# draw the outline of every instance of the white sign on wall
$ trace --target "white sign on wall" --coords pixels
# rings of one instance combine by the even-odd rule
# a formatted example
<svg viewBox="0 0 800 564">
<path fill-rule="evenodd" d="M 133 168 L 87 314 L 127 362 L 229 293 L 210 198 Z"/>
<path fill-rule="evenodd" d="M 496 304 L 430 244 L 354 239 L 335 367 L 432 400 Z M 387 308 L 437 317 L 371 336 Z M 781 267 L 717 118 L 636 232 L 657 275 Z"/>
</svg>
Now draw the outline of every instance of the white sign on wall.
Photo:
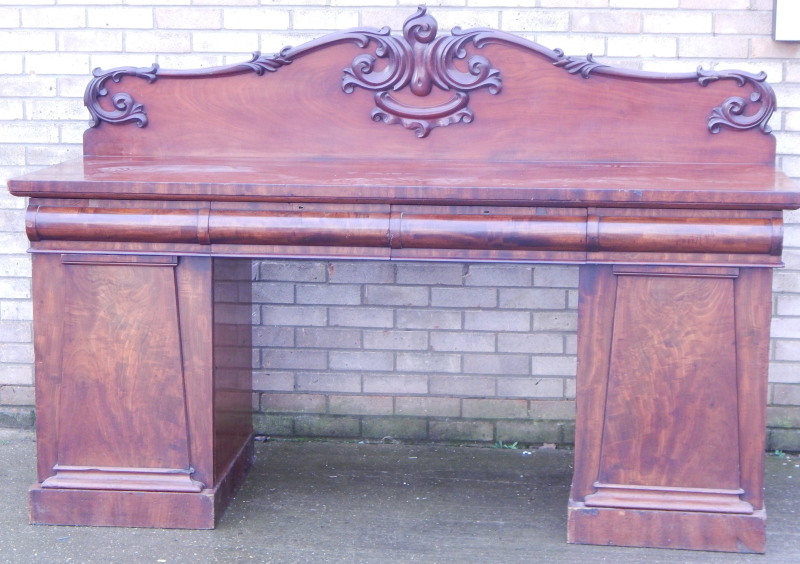
<svg viewBox="0 0 800 564">
<path fill-rule="evenodd" d="M 775 40 L 780 41 L 800 41 L 800 0 L 775 0 L 774 9 L 773 35 Z"/>
</svg>

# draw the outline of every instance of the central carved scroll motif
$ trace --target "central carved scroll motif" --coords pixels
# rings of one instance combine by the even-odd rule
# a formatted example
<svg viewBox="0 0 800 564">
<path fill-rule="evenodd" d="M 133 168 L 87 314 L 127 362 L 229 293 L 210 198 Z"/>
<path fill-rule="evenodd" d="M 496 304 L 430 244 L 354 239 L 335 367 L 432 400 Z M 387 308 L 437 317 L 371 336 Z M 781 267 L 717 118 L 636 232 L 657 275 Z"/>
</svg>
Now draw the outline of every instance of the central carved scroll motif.
<svg viewBox="0 0 800 564">
<path fill-rule="evenodd" d="M 456 27 L 450 36 L 437 37 L 438 24 L 421 6 L 415 14 L 405 21 L 402 38 L 390 35 L 387 28 L 374 32 L 365 32 L 366 36 L 377 44 L 374 54 L 363 54 L 356 57 L 344 72 L 342 87 L 346 93 L 352 93 L 357 86 L 375 92 L 374 98 L 376 106 L 371 115 L 374 120 L 390 124 L 399 123 L 409 129 L 415 129 L 417 137 L 426 137 L 434 127 L 461 122 L 470 123 L 475 117 L 469 106 L 469 92 L 484 87 L 492 94 L 498 94 L 502 88 L 500 74 L 484 56 L 472 55 L 466 63 L 466 71 L 456 68 L 456 60 L 467 58 L 466 44 L 471 43 L 479 48 L 483 45 L 478 39 L 486 30 L 474 29 L 465 32 Z M 422 98 L 429 96 L 435 87 L 455 93 L 448 101 L 434 105 L 414 105 L 402 102 L 392 96 L 391 91 L 399 91 L 407 87 L 416 96 Z M 378 59 L 386 59 L 383 68 L 377 68 Z"/>
</svg>

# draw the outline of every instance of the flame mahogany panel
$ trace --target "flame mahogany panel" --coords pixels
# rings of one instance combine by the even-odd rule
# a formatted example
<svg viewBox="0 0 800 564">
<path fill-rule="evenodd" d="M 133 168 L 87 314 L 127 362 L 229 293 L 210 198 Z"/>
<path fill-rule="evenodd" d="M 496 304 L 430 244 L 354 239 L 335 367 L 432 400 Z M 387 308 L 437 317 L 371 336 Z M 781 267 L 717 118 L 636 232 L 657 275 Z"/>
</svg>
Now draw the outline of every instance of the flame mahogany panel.
<svg viewBox="0 0 800 564">
<path fill-rule="evenodd" d="M 124 67 L 94 72 L 84 98 L 93 122 L 84 137 L 84 157 L 9 181 L 12 194 L 30 198 L 25 225 L 32 249 L 39 478 L 31 490 L 31 520 L 35 523 L 212 528 L 251 462 L 250 274 L 252 258 L 496 261 L 581 264 L 575 464 L 568 519 L 568 542 L 751 552 L 764 552 L 763 457 L 772 268 L 781 265 L 782 210 L 800 208 L 800 192 L 775 166 L 775 141 L 768 124 L 777 102 L 764 73 L 703 69 L 675 74 L 613 67 L 590 56 L 574 56 L 489 28 L 439 33 L 436 20 L 420 7 L 397 35 L 386 29 L 352 29 L 221 67 L 197 70 Z"/>
</svg>

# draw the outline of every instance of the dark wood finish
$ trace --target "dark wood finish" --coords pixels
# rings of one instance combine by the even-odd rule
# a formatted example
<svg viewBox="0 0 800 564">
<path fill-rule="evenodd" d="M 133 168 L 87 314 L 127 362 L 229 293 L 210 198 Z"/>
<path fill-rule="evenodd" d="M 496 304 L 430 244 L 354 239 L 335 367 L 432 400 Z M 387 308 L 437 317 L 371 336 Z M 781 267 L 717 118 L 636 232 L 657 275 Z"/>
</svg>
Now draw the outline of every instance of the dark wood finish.
<svg viewBox="0 0 800 564">
<path fill-rule="evenodd" d="M 242 478 L 250 458 L 250 259 L 260 257 L 549 262 L 581 265 L 575 471 L 569 507 L 569 542 L 756 552 L 764 551 L 763 456 L 771 268 L 781 266 L 782 210 L 800 207 L 800 191 L 774 167 L 775 143 L 767 125 L 776 99 L 763 74 L 700 70 L 679 75 L 618 69 L 587 57 L 572 57 L 500 31 L 478 29 L 438 36 L 435 20 L 422 8 L 407 21 L 401 37 L 376 29 L 352 29 L 238 64 L 197 71 L 129 67 L 96 72 L 84 98 L 94 121 L 84 140 L 85 157 L 10 181 L 12 194 L 30 197 L 26 226 L 33 254 L 38 432 L 38 483 L 31 489 L 31 520 L 43 523 L 210 528 Z"/>
<path fill-rule="evenodd" d="M 210 528 L 227 499 L 222 496 L 233 487 L 227 482 L 241 480 L 251 455 L 249 260 L 223 261 L 224 282 L 241 289 L 230 304 L 215 292 L 215 259 L 200 257 L 88 254 L 34 254 L 37 384 L 39 485 L 32 490 L 31 518 L 33 522 L 78 524 Z M 151 492 L 182 493 L 182 497 L 166 496 L 162 502 Z M 215 313 L 215 309 L 228 308 L 234 311 Z M 97 491 L 86 498 L 85 490 Z M 145 497 L 130 492 L 148 492 Z"/>
</svg>

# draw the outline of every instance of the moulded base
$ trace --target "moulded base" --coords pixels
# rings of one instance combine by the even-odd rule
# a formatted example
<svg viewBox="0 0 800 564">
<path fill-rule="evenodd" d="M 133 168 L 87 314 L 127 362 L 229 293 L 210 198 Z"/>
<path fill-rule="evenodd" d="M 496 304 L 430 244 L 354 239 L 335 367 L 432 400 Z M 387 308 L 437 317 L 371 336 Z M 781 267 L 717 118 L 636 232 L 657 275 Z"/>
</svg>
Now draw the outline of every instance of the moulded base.
<svg viewBox="0 0 800 564">
<path fill-rule="evenodd" d="M 213 529 L 237 489 L 242 483 L 253 460 L 253 442 L 250 438 L 243 445 L 214 488 L 207 488 L 195 493 L 189 492 L 127 491 L 59 488 L 43 488 L 39 483 L 29 489 L 29 518 L 31 524 L 167 528 L 190 529 Z"/>
<path fill-rule="evenodd" d="M 762 509 L 747 515 L 690 511 L 625 509 L 602 507 L 587 507 L 583 503 L 570 501 L 568 511 L 568 543 L 580 544 L 665 548 L 747 553 L 765 553 L 766 531 L 766 511 Z"/>
</svg>

